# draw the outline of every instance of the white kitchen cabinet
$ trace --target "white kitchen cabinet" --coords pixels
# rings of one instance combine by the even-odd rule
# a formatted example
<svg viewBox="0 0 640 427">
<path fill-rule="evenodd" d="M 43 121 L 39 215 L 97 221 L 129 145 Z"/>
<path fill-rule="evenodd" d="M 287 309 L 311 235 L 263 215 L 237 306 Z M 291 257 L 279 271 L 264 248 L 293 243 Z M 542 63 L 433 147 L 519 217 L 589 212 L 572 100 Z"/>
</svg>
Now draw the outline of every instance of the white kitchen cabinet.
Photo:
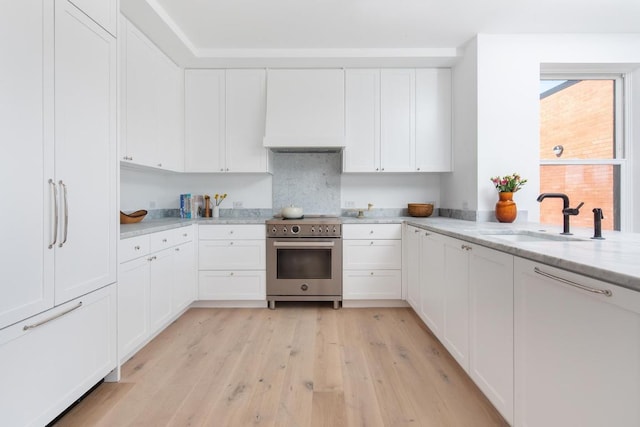
<svg viewBox="0 0 640 427">
<path fill-rule="evenodd" d="M 118 4 L 118 0 L 71 0 L 69 1 L 77 7 L 111 34 L 115 37 L 117 34 L 117 24 Z"/>
<path fill-rule="evenodd" d="M 199 225 L 198 267 L 198 296 L 200 300 L 243 300 L 266 301 L 266 253 L 265 230 L 264 225 L 250 224 L 232 225 Z"/>
<path fill-rule="evenodd" d="M 380 76 L 380 148 L 381 170 L 389 172 L 411 172 L 415 170 L 415 69 L 382 69 Z"/>
<path fill-rule="evenodd" d="M 56 4 L 55 19 L 55 164 L 59 196 L 59 222 L 58 243 L 55 254 L 55 303 L 59 304 L 108 284 L 115 282 L 117 265 L 116 250 L 117 217 L 116 188 L 117 181 L 116 154 L 116 39 L 68 2 L 58 0 Z"/>
<path fill-rule="evenodd" d="M 452 170 L 452 142 L 451 138 L 452 118 L 452 96 L 451 69 L 415 69 L 416 94 L 415 129 L 415 171 L 448 172 Z"/>
<path fill-rule="evenodd" d="M 265 132 L 266 70 L 185 70 L 185 171 L 190 172 L 268 172 L 268 152 L 263 146 L 262 140 Z"/>
<path fill-rule="evenodd" d="M 345 93 L 346 141 L 346 146 L 343 152 L 344 172 L 373 172 L 380 169 L 380 69 L 348 69 L 346 73 Z"/>
<path fill-rule="evenodd" d="M 422 230 L 421 236 L 420 271 L 420 316 L 425 323 L 429 328 L 437 337 L 441 337 L 444 332 L 444 317 L 445 306 L 444 299 L 446 282 L 445 281 L 445 263 L 444 236 L 431 232 Z"/>
<path fill-rule="evenodd" d="M 0 376 L 2 380 L 0 407 L 3 426 L 31 426 L 46 425 L 116 367 L 116 285 L 111 285 L 0 330 Z"/>
<path fill-rule="evenodd" d="M 470 327 L 469 358 L 469 374 L 481 390 L 509 423 L 513 425 L 514 415 L 514 382 L 513 371 L 514 367 L 513 306 L 513 270 L 514 256 L 477 245 L 468 245 L 472 248 L 469 252 L 469 323 Z"/>
<path fill-rule="evenodd" d="M 393 300 L 402 298 L 402 244 L 401 240 L 402 232 L 401 224 L 343 224 L 343 300 L 373 300 L 378 299 Z"/>
<path fill-rule="evenodd" d="M 122 69 L 123 73 L 122 86 L 123 99 L 122 112 L 121 160 L 134 164 L 175 171 L 183 171 L 184 167 L 183 78 L 183 72 L 142 33 L 132 24 L 123 17 L 122 24 L 124 36 L 122 42 Z"/>
<path fill-rule="evenodd" d="M 0 224 L 1 233 L 6 244 L 0 246 L 0 269 L 3 275 L 0 291 L 0 329 L 11 324 L 52 307 L 54 295 L 53 280 L 54 249 L 46 249 L 53 238 L 53 208 L 54 198 L 48 179 L 54 178 L 53 133 L 53 3 L 36 0 L 26 0 L 18 2 L 3 2 L 0 8 L 0 52 L 5 60 L 0 68 L 0 91 L 2 98 L 0 105 L 0 140 L 5 141 L 0 159 L 0 177 L 5 184 L 3 197 L 7 203 L 4 219 Z"/>
<path fill-rule="evenodd" d="M 122 362 L 126 361 L 147 342 L 158 333 L 194 301 L 196 292 L 195 244 L 193 240 L 193 225 L 120 240 L 119 250 L 120 258 L 118 289 L 118 359 Z"/>
<path fill-rule="evenodd" d="M 202 300 L 254 300 L 263 298 L 266 294 L 266 274 L 264 270 L 253 270 L 247 271 L 243 270 L 223 271 L 204 270 L 199 272 L 199 298 Z"/>
<path fill-rule="evenodd" d="M 640 426 L 640 293 L 555 268 L 515 257 L 515 426 L 575 425 L 584 426 Z M 610 297 L 601 292 L 612 292 Z"/>
<path fill-rule="evenodd" d="M 343 156 L 343 172 L 439 172 L 451 170 L 451 74 L 449 69 L 346 69 L 345 99 L 346 117 L 346 145 Z"/>
<path fill-rule="evenodd" d="M 416 313 L 420 315 L 421 307 L 421 277 L 420 273 L 421 267 L 421 242 L 423 230 L 413 226 L 406 226 L 404 237 L 404 245 L 405 255 L 404 257 L 407 287 L 406 300 Z"/>
</svg>

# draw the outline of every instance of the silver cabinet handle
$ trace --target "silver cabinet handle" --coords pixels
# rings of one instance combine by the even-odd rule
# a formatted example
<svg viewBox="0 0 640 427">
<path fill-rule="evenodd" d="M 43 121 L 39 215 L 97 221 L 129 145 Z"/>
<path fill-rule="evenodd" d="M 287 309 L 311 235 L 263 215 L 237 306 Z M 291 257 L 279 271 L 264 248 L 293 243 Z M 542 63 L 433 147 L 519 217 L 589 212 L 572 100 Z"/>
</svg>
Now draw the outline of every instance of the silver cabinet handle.
<svg viewBox="0 0 640 427">
<path fill-rule="evenodd" d="M 461 247 L 461 249 L 468 251 L 472 250 L 472 247 L 464 244 L 462 244 Z"/>
<path fill-rule="evenodd" d="M 68 207 L 67 188 L 66 183 L 65 185 L 61 179 L 58 183 L 63 191 L 64 211 L 64 231 L 63 240 L 59 243 L 59 247 L 63 247 L 67 240 L 68 232 Z"/>
<path fill-rule="evenodd" d="M 273 242 L 273 247 L 287 247 L 292 248 L 298 247 L 296 248 L 305 247 L 335 247 L 335 242 L 332 241 L 328 242 L 317 242 L 313 241 L 313 242 L 306 241 L 302 242 L 294 241 L 293 242 L 287 241 L 277 241 Z"/>
<path fill-rule="evenodd" d="M 533 268 L 535 273 L 543 276 L 557 281 L 589 292 L 598 294 L 610 297 L 612 296 L 612 291 L 608 289 L 602 289 L 594 288 L 577 283 L 554 275 L 546 272 L 536 267 Z"/>
<path fill-rule="evenodd" d="M 25 325 L 23 328 L 24 332 L 25 331 L 36 328 L 63 316 L 68 314 L 73 311 L 79 308 L 83 305 L 82 301 L 80 301 L 77 305 L 73 307 L 55 315 L 51 317 L 30 325 Z"/>
<path fill-rule="evenodd" d="M 52 194 L 54 203 L 54 221 L 53 228 L 54 232 L 53 235 L 53 239 L 48 246 L 48 249 L 52 249 L 55 245 L 57 241 L 58 225 L 58 201 L 57 188 L 56 184 L 53 179 L 49 179 L 48 182 L 52 190 Z"/>
<path fill-rule="evenodd" d="M 139 245 L 135 245 L 137 246 L 134 246 L 134 250 L 140 250 L 140 246 Z"/>
<path fill-rule="evenodd" d="M 167 243 L 167 239 L 165 238 L 163 239 L 162 240 L 163 243 Z"/>
</svg>

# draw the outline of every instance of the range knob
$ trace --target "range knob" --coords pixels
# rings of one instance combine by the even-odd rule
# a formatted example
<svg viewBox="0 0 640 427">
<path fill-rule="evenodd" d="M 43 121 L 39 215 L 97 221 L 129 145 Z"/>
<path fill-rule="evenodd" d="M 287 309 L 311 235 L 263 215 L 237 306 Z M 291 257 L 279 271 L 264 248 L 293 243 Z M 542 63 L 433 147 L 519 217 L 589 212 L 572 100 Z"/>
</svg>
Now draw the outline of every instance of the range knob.
<svg viewBox="0 0 640 427">
<path fill-rule="evenodd" d="M 312 226 L 311 229 L 311 233 L 315 233 L 315 227 Z"/>
<path fill-rule="evenodd" d="M 298 225 L 295 225 L 291 226 L 291 233 L 294 234 L 298 234 L 300 231 L 300 227 Z"/>
<path fill-rule="evenodd" d="M 276 234 L 277 232 L 277 228 L 274 226 L 272 229 L 272 234 Z"/>
<path fill-rule="evenodd" d="M 287 227 L 285 226 L 284 225 L 283 230 L 282 232 L 286 234 L 287 232 Z"/>
</svg>

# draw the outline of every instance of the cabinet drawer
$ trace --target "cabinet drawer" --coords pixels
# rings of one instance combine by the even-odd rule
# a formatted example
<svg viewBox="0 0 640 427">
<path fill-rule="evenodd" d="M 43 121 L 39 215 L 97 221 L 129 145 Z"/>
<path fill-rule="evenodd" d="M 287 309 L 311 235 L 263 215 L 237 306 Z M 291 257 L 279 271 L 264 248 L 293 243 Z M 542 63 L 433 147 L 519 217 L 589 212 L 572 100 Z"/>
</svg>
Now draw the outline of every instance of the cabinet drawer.
<svg viewBox="0 0 640 427">
<path fill-rule="evenodd" d="M 264 239 L 266 235 L 265 224 L 229 224 L 227 225 L 203 225 L 199 226 L 199 240 L 208 240 L 231 239 L 236 240 L 243 239 Z"/>
<path fill-rule="evenodd" d="M 400 269 L 402 261 L 401 240 L 353 240 L 343 242 L 343 269 L 348 270 L 361 270 L 368 269 L 372 270 L 379 269 Z"/>
<path fill-rule="evenodd" d="M 369 270 L 367 271 L 344 271 L 343 276 L 343 297 L 345 300 L 354 299 L 401 299 L 402 295 L 401 270 Z"/>
<path fill-rule="evenodd" d="M 154 233 L 149 235 L 150 245 L 150 252 L 154 252 L 162 250 L 179 244 L 184 242 L 184 238 L 183 234 L 188 234 L 181 228 L 175 228 L 177 229 L 172 229 Z"/>
<path fill-rule="evenodd" d="M 150 251 L 150 244 L 149 235 L 144 235 L 120 240 L 119 245 L 119 263 L 123 263 L 142 256 L 147 255 Z"/>
<path fill-rule="evenodd" d="M 174 237 L 176 244 L 181 244 L 192 241 L 194 237 L 194 226 L 190 226 L 182 227 L 175 230 Z"/>
<path fill-rule="evenodd" d="M 266 276 L 265 271 L 201 271 L 199 274 L 199 300 L 266 300 L 266 286 L 265 288 Z"/>
<path fill-rule="evenodd" d="M 266 262 L 265 259 L 265 247 L 266 245 L 264 240 L 212 240 L 199 242 L 198 266 L 199 270 L 264 270 Z"/>
<path fill-rule="evenodd" d="M 116 367 L 116 285 L 110 285 L 0 331 L 0 374 L 3 384 L 11 384 L 10 392 L 4 393 L 0 405 L 3 425 L 12 426 L 45 425 L 54 418 Z"/>
<path fill-rule="evenodd" d="M 402 228 L 402 224 L 343 224 L 343 239 L 401 239 Z"/>
</svg>

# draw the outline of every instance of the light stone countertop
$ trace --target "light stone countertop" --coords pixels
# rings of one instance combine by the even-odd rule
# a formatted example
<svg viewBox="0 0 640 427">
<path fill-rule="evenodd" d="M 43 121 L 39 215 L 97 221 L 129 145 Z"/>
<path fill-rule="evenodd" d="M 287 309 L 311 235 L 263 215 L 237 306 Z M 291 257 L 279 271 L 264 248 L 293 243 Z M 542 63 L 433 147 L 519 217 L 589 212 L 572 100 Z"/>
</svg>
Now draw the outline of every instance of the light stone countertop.
<svg viewBox="0 0 640 427">
<path fill-rule="evenodd" d="M 520 230 L 541 231 L 558 236 L 562 227 L 530 223 L 521 223 L 505 224 L 490 222 L 473 222 L 440 217 L 419 218 L 411 217 L 385 217 L 365 216 L 365 218 L 341 217 L 342 224 L 397 224 L 405 222 L 411 225 L 535 261 L 611 283 L 640 292 L 640 233 L 625 233 L 603 230 L 602 234 L 605 240 L 594 240 L 589 238 L 594 234 L 591 228 L 572 227 L 573 237 L 579 241 L 553 241 L 518 242 L 503 240 L 499 236 L 486 234 L 493 232 L 514 232 Z M 177 218 L 150 219 L 136 224 L 121 224 L 121 239 L 132 237 L 195 224 L 262 224 L 271 217 L 223 218 L 216 219 L 200 219 L 188 220 Z"/>
</svg>

